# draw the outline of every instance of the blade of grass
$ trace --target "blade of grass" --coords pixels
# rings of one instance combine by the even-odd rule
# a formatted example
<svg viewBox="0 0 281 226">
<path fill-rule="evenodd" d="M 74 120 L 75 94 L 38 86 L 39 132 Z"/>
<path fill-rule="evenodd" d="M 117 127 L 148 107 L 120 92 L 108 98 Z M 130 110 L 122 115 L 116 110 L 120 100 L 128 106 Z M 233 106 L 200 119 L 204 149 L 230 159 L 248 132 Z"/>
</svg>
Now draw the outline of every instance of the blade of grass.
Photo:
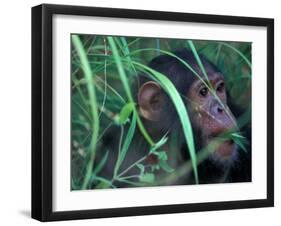
<svg viewBox="0 0 281 226">
<path fill-rule="evenodd" d="M 245 55 L 239 50 L 233 46 L 227 43 L 223 42 L 218 42 L 221 44 L 231 49 L 241 56 L 245 61 L 250 68 L 252 68 L 252 64 L 251 63 Z"/>
<path fill-rule="evenodd" d="M 126 55 L 130 53 L 127 42 L 125 37 L 120 37 L 121 43 L 122 43 L 125 54 Z"/>
<path fill-rule="evenodd" d="M 216 56 L 215 59 L 216 66 L 218 64 L 219 56 L 221 51 L 222 45 L 220 42 L 218 45 Z"/>
<path fill-rule="evenodd" d="M 187 41 L 192 51 L 199 66 L 206 80 L 209 84 L 209 81 L 208 76 L 204 67 L 200 58 L 194 45 L 192 41 L 193 40 L 189 40 Z"/>
<path fill-rule="evenodd" d="M 124 56 L 126 53 L 126 51 L 122 45 L 121 39 L 118 37 L 112 37 L 115 42 L 116 45 L 117 43 L 116 47 L 118 51 L 118 47 L 119 49 L 122 53 Z"/>
<path fill-rule="evenodd" d="M 105 155 L 103 157 L 99 163 L 98 163 L 93 172 L 93 175 L 98 175 L 100 171 L 101 171 L 105 164 L 108 158 L 109 152 L 110 151 L 106 151 Z"/>
<path fill-rule="evenodd" d="M 122 125 L 121 124 L 120 129 L 121 129 L 119 141 L 118 150 L 118 154 L 116 163 L 114 167 L 112 181 L 113 181 L 117 178 L 116 175 L 117 171 L 117 167 L 119 164 L 119 160 L 121 151 L 123 138 L 124 132 L 124 126 Z"/>
<path fill-rule="evenodd" d="M 209 86 L 201 76 L 192 68 L 190 64 L 179 57 L 171 52 L 159 49 L 159 50 L 155 48 L 143 48 L 145 49 L 140 49 L 133 51 L 132 51 L 130 55 L 134 55 L 141 52 L 152 51 L 157 51 L 155 52 L 159 51 L 161 53 L 168 55 L 177 59 L 178 60 L 190 70 L 207 88 L 211 88 Z"/>
<path fill-rule="evenodd" d="M 93 120 L 93 122 L 92 126 L 93 130 L 90 147 L 90 159 L 88 163 L 85 177 L 82 185 L 82 189 L 86 189 L 89 183 L 93 169 L 96 152 L 96 147 L 99 131 L 99 121 L 98 108 L 96 98 L 95 88 L 92 84 L 92 74 L 90 66 L 88 61 L 87 56 L 80 39 L 77 35 L 73 35 L 71 36 L 74 47 L 77 51 L 78 54 L 81 61 L 81 66 L 84 72 L 84 75 L 86 79 L 87 83 L 87 88 L 91 105 L 91 112 Z"/>
<path fill-rule="evenodd" d="M 119 178 L 118 181 L 129 184 L 135 186 L 143 186 L 146 184 L 142 183 L 136 182 L 128 180 L 121 178 Z"/>
<path fill-rule="evenodd" d="M 125 104 L 121 110 L 120 114 L 119 115 L 119 122 L 121 125 L 126 123 L 129 118 L 129 117 L 131 114 L 133 112 L 135 103 L 128 103 L 126 104 Z"/>
<path fill-rule="evenodd" d="M 128 42 L 128 47 L 139 41 L 141 38 L 136 38 L 136 39 L 132 41 L 129 43 Z"/>
<path fill-rule="evenodd" d="M 115 95 L 119 98 L 122 103 L 123 104 L 127 103 L 126 102 L 122 96 L 111 86 L 107 83 L 106 84 L 108 89 Z M 97 80 L 99 80 L 100 83 L 101 81 L 104 85 L 105 83 L 106 82 L 97 76 L 97 78 L 96 76 Z"/>
<path fill-rule="evenodd" d="M 136 65 L 146 70 L 151 76 L 152 79 L 157 81 L 170 97 L 176 109 L 180 119 L 186 141 L 187 141 L 188 148 L 191 160 L 194 173 L 195 180 L 198 185 L 199 182 L 197 168 L 197 164 L 195 148 L 193 134 L 190 120 L 187 112 L 187 108 L 184 104 L 181 97 L 176 88 L 173 84 L 166 76 L 159 72 L 147 66 L 137 62 L 132 62 Z"/>
<path fill-rule="evenodd" d="M 247 152 L 247 150 L 245 144 L 247 144 L 247 141 L 245 137 L 236 132 L 237 133 L 233 133 L 232 132 L 231 137 L 236 144 L 245 152 Z"/>
<path fill-rule="evenodd" d="M 87 102 L 83 94 L 83 92 L 80 86 L 78 85 L 79 81 L 76 77 L 75 74 L 72 73 L 72 80 L 74 84 L 73 88 L 75 87 L 77 90 L 81 98 L 84 105 L 87 106 Z"/>
<path fill-rule="evenodd" d="M 83 114 L 91 123 L 92 119 L 90 113 L 86 110 L 88 109 L 86 109 L 77 101 L 73 98 L 72 100 L 73 104 L 77 105 L 79 108 L 84 114 Z"/>
<path fill-rule="evenodd" d="M 107 94 L 107 66 L 106 68 L 107 62 L 107 58 L 105 58 L 104 63 L 104 93 L 102 105 L 101 109 L 103 109 L 105 105 Z M 107 47 L 106 39 L 104 37 L 104 54 L 106 55 L 108 54 Z M 100 111 L 99 117 L 99 119 L 102 113 L 102 111 Z"/>
<path fill-rule="evenodd" d="M 157 50 L 157 55 L 160 55 L 160 50 L 159 52 L 160 48 L 160 40 L 158 37 L 156 40 L 156 48 L 158 51 Z"/>
<path fill-rule="evenodd" d="M 129 149 L 129 147 L 132 141 L 133 136 L 135 132 L 136 124 L 136 113 L 134 113 L 132 119 L 132 121 L 127 133 L 126 137 L 122 146 L 122 148 L 119 155 L 115 166 L 114 173 L 115 177 L 114 175 L 115 178 L 117 174 L 120 166 L 121 166 Z"/>
<path fill-rule="evenodd" d="M 122 37 L 120 37 L 121 42 L 123 46 L 124 52 L 126 54 L 124 54 L 128 62 L 131 62 L 130 51 L 130 50 L 127 43 L 126 38 Z M 135 75 L 137 76 L 137 72 L 136 69 L 135 69 L 133 64 L 130 65 L 132 70 L 133 70 Z"/>
<path fill-rule="evenodd" d="M 112 184 L 113 183 L 105 178 L 101 177 L 97 177 L 95 178 L 96 180 L 101 182 L 101 184 L 97 185 L 96 188 L 107 188 L 111 187 L 112 188 L 117 188 Z"/>
<path fill-rule="evenodd" d="M 120 78 L 123 84 L 124 88 L 124 89 L 128 98 L 129 102 L 134 102 L 133 96 L 132 96 L 128 80 L 119 55 L 115 42 L 113 38 L 113 37 L 107 37 L 107 38 L 112 50 L 113 56 L 116 63 Z M 140 131 L 148 143 L 152 146 L 154 145 L 154 144 L 153 140 L 152 140 L 144 127 L 140 118 L 137 111 L 136 106 L 134 106 L 134 111 L 137 115 L 137 123 L 140 130 Z"/>
</svg>

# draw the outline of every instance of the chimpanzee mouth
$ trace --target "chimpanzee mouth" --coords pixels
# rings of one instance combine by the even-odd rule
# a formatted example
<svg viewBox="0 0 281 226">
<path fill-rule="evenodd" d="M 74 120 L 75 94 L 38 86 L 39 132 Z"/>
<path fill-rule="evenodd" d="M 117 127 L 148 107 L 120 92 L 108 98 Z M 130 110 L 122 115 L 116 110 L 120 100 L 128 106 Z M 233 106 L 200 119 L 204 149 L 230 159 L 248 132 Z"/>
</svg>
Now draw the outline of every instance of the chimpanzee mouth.
<svg viewBox="0 0 281 226">
<path fill-rule="evenodd" d="M 237 149 L 237 146 L 232 139 L 226 139 L 219 136 L 217 137 L 213 137 L 208 139 L 209 141 L 209 146 L 211 143 L 210 151 L 213 153 L 210 156 L 210 158 L 214 160 L 216 162 L 224 163 L 228 162 L 232 162 L 235 158 Z M 213 142 L 214 145 L 212 145 Z"/>
<path fill-rule="evenodd" d="M 234 140 L 228 140 L 226 141 L 225 141 L 219 145 L 215 152 L 221 159 L 225 159 L 226 160 L 232 157 L 233 152 L 235 151 L 235 145 L 233 141 Z"/>
</svg>

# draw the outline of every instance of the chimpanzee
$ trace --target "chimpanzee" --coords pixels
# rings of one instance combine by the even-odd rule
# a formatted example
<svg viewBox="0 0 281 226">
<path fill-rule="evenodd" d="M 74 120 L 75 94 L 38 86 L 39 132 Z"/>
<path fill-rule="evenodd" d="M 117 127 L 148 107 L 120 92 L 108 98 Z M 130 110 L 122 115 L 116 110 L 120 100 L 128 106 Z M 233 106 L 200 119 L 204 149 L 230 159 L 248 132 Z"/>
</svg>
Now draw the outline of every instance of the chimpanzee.
<svg viewBox="0 0 281 226">
<path fill-rule="evenodd" d="M 192 51 L 186 49 L 182 49 L 174 52 L 174 55 L 161 55 L 156 57 L 149 63 L 149 67 L 163 74 L 168 77 L 182 97 L 187 109 L 190 119 L 193 131 L 196 149 L 198 151 L 203 149 L 209 145 L 216 137 L 220 137 L 223 133 L 235 132 L 239 131 L 234 114 L 230 110 L 227 98 L 227 94 L 224 76 L 217 67 L 204 56 L 199 54 L 200 59 L 207 74 L 203 73 Z M 184 136 L 179 118 L 173 103 L 170 98 L 156 81 L 152 80 L 147 74 L 144 73 L 139 76 L 134 88 L 137 107 L 145 128 L 152 138 L 156 141 L 162 138 L 165 134 L 169 137 L 172 137 L 173 143 L 168 141 L 162 148 L 166 151 L 168 158 L 168 164 L 176 170 L 190 160 L 189 154 Z M 212 151 L 203 161 L 198 164 L 199 183 L 243 182 L 251 180 L 251 171 L 250 150 L 246 153 L 240 152 L 235 142 L 231 139 L 225 139 L 216 146 L 216 150 Z M 116 164 L 117 151 L 111 150 L 118 146 L 118 138 L 120 133 L 120 129 L 116 127 L 105 134 L 102 143 L 103 148 L 110 150 L 110 156 L 109 161 L 102 172 L 103 177 L 112 178 L 113 169 L 111 168 Z M 126 169 L 133 163 L 147 154 L 149 146 L 139 131 L 134 136 L 132 143 L 121 168 Z M 184 175 L 180 176 L 171 182 L 167 182 L 167 184 L 192 184 L 196 183 L 191 170 Z M 142 162 L 149 165 L 157 164 L 157 159 L 154 155 L 150 155 Z M 126 176 L 138 174 L 139 170 L 136 166 L 126 173 Z M 188 68 L 179 58 L 184 61 L 193 68 L 197 75 Z M 163 172 L 159 171 L 159 177 L 163 176 Z M 125 186 L 117 183 L 116 186 Z"/>
</svg>

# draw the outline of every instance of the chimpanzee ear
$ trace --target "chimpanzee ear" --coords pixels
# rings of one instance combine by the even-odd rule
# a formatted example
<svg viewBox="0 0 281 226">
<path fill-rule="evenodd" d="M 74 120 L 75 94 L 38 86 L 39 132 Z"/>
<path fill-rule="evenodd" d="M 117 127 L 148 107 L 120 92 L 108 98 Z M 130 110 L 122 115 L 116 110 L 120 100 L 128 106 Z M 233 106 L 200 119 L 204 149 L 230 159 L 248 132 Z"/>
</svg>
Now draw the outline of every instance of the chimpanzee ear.
<svg viewBox="0 0 281 226">
<path fill-rule="evenodd" d="M 153 81 L 149 81 L 149 82 L 144 83 L 139 90 L 138 95 L 138 102 L 140 114 L 145 118 L 152 121 L 156 121 L 160 120 L 160 116 L 163 105 L 164 100 L 163 95 L 163 93 L 159 84 Z"/>
</svg>

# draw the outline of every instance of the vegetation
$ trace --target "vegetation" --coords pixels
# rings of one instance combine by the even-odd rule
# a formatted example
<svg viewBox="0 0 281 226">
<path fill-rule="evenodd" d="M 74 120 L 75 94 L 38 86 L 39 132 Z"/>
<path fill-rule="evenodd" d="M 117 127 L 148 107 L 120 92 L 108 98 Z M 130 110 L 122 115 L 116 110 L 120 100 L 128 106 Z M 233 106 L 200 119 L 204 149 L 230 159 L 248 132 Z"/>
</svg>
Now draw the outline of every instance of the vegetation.
<svg viewBox="0 0 281 226">
<path fill-rule="evenodd" d="M 132 83 L 137 80 L 140 73 L 144 72 L 160 84 L 162 88 L 170 97 L 176 109 L 183 128 L 183 132 L 188 145 L 187 149 L 191 158 L 184 168 L 177 170 L 181 172 L 192 171 L 196 182 L 200 181 L 197 170 L 197 165 L 207 157 L 207 152 L 195 150 L 193 135 L 189 117 L 182 97 L 168 78 L 164 75 L 147 66 L 149 61 L 160 54 L 166 54 L 178 58 L 172 52 L 177 49 L 186 48 L 192 51 L 203 74 L 207 77 L 206 71 L 200 60 L 199 54 L 203 54 L 212 62 L 219 67 L 224 74 L 228 93 L 236 106 L 243 110 L 243 115 L 238 120 L 239 128 L 251 123 L 251 43 L 228 42 L 218 41 L 186 40 L 150 38 L 101 36 L 91 35 L 78 35 L 72 34 L 71 68 L 72 72 L 71 76 L 72 82 L 71 86 L 72 94 L 71 104 L 72 108 L 71 115 L 72 135 L 71 166 L 72 190 L 116 187 L 114 183 L 120 181 L 131 186 L 147 186 L 155 183 L 154 171 L 161 169 L 166 172 L 167 178 L 172 180 L 173 170 L 167 163 L 168 157 L 161 149 L 168 139 L 173 139 L 167 135 L 158 140 L 153 140 L 143 124 L 137 108 L 132 89 Z M 120 166 L 126 160 L 126 156 L 136 130 L 140 132 L 150 147 L 149 152 L 157 156 L 159 163 L 149 172 L 142 162 L 147 156 L 141 158 L 124 171 L 120 172 Z M 104 134 L 114 125 L 120 127 L 120 136 L 117 161 L 113 169 L 113 177 L 111 181 L 99 175 L 107 163 L 109 150 L 103 150 L 99 148 L 99 144 Z M 236 133 L 229 135 L 242 149 L 246 149 L 243 135 Z M 130 177 L 126 177 L 126 172 L 134 167 L 139 168 L 139 174 L 134 176 L 138 178 L 138 182 L 132 181 Z M 188 63 L 179 58 L 177 59 L 194 72 L 194 76 L 198 76 Z M 96 154 L 102 156 L 101 161 L 95 163 Z M 208 86 L 208 90 L 212 91 L 212 87 Z"/>
</svg>

